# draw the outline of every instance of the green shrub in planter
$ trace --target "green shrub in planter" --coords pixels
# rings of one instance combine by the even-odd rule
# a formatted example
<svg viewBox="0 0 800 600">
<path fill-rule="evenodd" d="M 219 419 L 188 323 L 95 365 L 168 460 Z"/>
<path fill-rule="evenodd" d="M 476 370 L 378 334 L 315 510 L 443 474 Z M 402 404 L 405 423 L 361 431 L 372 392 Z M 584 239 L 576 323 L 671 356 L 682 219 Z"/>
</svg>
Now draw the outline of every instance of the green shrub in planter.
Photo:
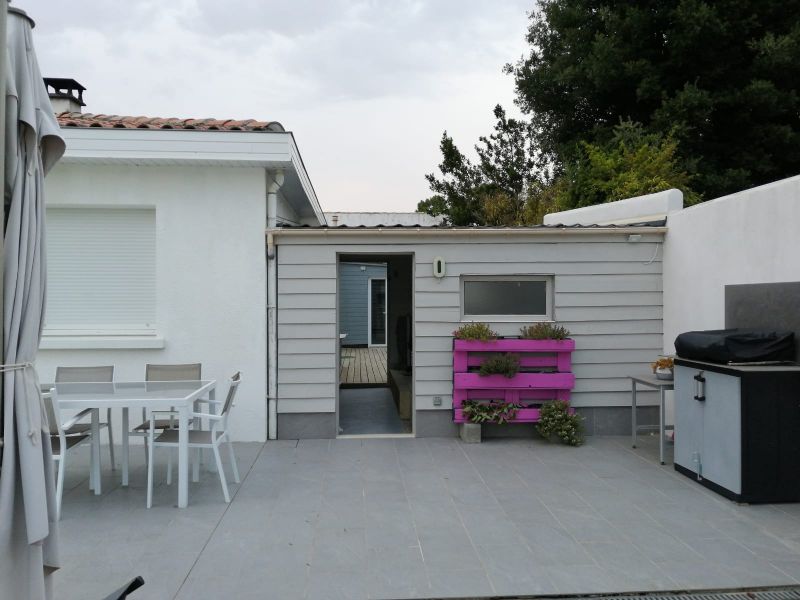
<svg viewBox="0 0 800 600">
<path fill-rule="evenodd" d="M 491 329 L 488 324 L 477 322 L 475 323 L 466 323 L 453 332 L 455 338 L 463 340 L 471 340 L 488 341 L 498 339 L 498 334 Z"/>
<path fill-rule="evenodd" d="M 520 337 L 524 339 L 541 340 L 563 340 L 569 338 L 570 332 L 564 327 L 552 322 L 539 322 L 532 325 L 520 328 Z"/>
<path fill-rule="evenodd" d="M 573 446 L 580 446 L 583 442 L 583 434 L 582 418 L 577 414 L 570 414 L 567 402 L 556 400 L 542 405 L 540 412 L 540 419 L 537 425 L 537 431 L 544 438 L 549 441 L 554 437 L 558 437 L 562 443 Z"/>
<path fill-rule="evenodd" d="M 518 355 L 510 353 L 504 353 L 502 354 L 495 354 L 485 359 L 481 364 L 479 372 L 479 376 L 484 376 L 500 374 L 510 379 L 514 377 L 519 371 L 520 365 L 520 359 Z"/>
</svg>

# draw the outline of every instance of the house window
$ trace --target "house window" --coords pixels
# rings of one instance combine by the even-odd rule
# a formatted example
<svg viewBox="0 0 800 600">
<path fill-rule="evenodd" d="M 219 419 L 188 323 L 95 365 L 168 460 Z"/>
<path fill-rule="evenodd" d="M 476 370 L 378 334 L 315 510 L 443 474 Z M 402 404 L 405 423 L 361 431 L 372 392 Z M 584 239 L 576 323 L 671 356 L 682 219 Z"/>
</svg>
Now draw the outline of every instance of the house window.
<svg viewBox="0 0 800 600">
<path fill-rule="evenodd" d="M 48 280 L 45 335 L 145 335 L 154 333 L 156 310 L 155 273 L 155 208 L 47 207 L 47 254 Z"/>
<path fill-rule="evenodd" d="M 462 313 L 465 319 L 502 320 L 550 320 L 552 316 L 552 277 L 546 276 L 464 276 L 461 281 Z"/>
</svg>

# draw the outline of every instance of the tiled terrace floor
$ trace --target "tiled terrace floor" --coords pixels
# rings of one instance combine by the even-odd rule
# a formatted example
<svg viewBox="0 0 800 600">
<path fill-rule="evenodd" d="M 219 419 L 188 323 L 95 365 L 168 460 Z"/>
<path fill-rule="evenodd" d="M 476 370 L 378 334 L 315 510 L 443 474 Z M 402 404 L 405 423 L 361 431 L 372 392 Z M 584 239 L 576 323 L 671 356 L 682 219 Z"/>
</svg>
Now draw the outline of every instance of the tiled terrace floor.
<svg viewBox="0 0 800 600">
<path fill-rule="evenodd" d="M 107 471 L 104 496 L 96 498 L 87 493 L 83 469 L 71 471 L 61 527 L 63 569 L 56 575 L 57 599 L 98 599 L 125 579 L 140 573 L 148 583 L 131 599 L 211 599 L 392 598 L 567 593 L 756 586 L 797 583 L 800 578 L 800 505 L 736 506 L 656 463 L 653 443 L 633 452 L 624 438 L 592 438 L 580 449 L 549 445 L 535 440 L 494 440 L 478 445 L 464 445 L 452 439 L 327 440 L 236 445 L 243 479 L 230 506 L 223 503 L 215 474 L 203 473 L 202 482 L 192 486 L 190 509 L 173 509 L 176 488 L 164 486 L 162 468 L 153 510 L 145 510 L 145 473 L 141 461 L 131 475 L 131 489 L 119 488 Z M 138 447 L 132 456 L 140 462 L 143 454 Z"/>
</svg>

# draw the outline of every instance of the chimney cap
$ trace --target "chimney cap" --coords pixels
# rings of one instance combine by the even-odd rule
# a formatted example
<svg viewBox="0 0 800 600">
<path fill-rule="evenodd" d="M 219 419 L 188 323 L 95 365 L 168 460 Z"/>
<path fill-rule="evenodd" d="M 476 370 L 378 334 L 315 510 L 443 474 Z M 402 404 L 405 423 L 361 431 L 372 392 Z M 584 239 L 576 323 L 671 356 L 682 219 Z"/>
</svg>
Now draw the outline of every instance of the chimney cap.
<svg viewBox="0 0 800 600">
<path fill-rule="evenodd" d="M 82 97 L 82 92 L 87 89 L 74 79 L 70 78 L 60 78 L 44 77 L 44 82 L 48 89 L 49 98 L 57 98 L 75 101 L 81 106 L 85 106 Z"/>
</svg>

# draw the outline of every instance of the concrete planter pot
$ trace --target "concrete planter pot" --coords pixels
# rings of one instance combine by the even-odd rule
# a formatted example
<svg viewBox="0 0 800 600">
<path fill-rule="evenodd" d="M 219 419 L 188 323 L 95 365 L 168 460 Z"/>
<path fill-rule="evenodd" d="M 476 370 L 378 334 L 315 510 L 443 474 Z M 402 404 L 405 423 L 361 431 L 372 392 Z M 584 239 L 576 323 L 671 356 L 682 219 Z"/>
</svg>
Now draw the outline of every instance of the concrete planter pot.
<svg viewBox="0 0 800 600">
<path fill-rule="evenodd" d="M 482 430 L 480 424 L 466 422 L 459 424 L 459 435 L 462 441 L 466 443 L 481 443 L 482 437 Z"/>
</svg>

